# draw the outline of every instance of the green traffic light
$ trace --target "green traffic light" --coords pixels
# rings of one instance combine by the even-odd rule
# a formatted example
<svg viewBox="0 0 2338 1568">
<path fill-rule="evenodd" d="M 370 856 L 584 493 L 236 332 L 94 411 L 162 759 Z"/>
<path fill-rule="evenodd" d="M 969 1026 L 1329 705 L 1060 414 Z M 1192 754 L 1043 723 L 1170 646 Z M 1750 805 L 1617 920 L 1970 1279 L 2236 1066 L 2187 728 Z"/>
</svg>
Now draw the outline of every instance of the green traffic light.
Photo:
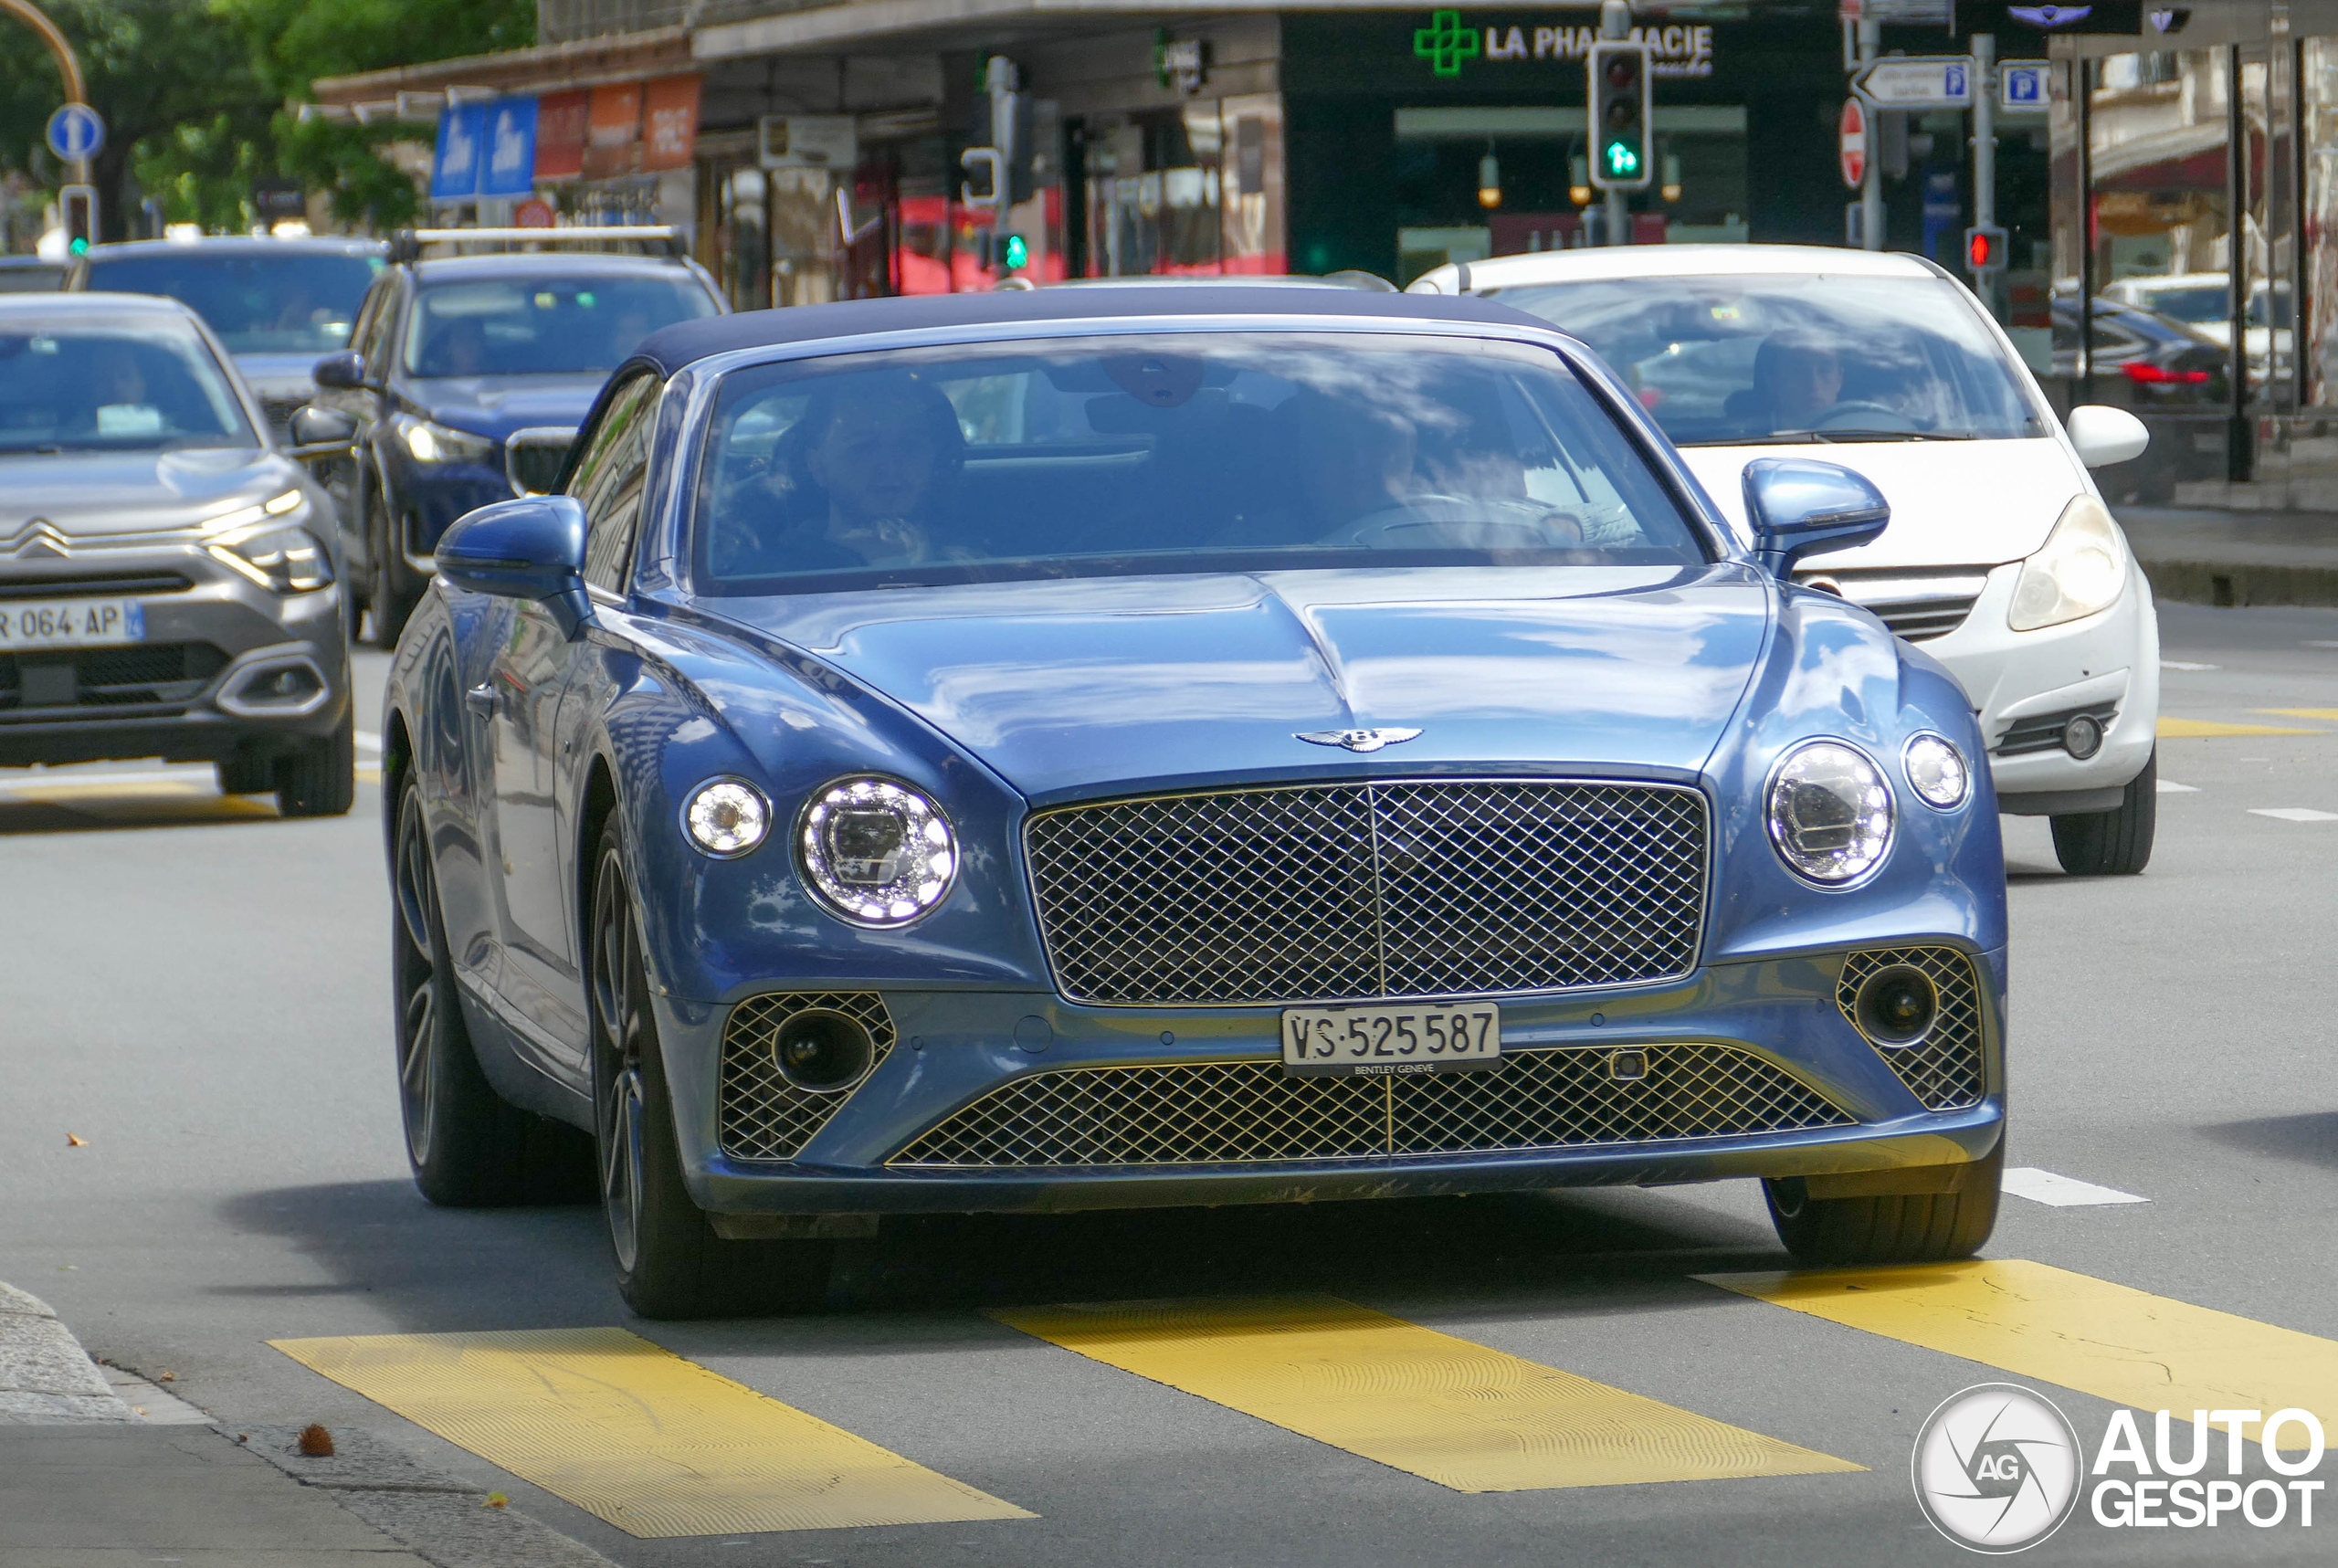
<svg viewBox="0 0 2338 1568">
<path fill-rule="evenodd" d="M 1612 177 L 1623 177 L 1636 174 L 1639 170 L 1641 160 L 1639 152 L 1629 143 L 1618 141 L 1608 143 L 1603 153 L 1607 174 Z"/>
<path fill-rule="evenodd" d="M 1019 269 L 1027 265 L 1028 258 L 1028 245 L 1026 237 L 1018 234 L 1010 234 L 1004 238 L 1003 256 L 1005 266 L 1010 269 Z"/>
<path fill-rule="evenodd" d="M 77 257 L 87 254 L 90 248 L 90 242 L 86 237 L 75 237 L 69 242 L 68 248 L 71 254 Z"/>
</svg>

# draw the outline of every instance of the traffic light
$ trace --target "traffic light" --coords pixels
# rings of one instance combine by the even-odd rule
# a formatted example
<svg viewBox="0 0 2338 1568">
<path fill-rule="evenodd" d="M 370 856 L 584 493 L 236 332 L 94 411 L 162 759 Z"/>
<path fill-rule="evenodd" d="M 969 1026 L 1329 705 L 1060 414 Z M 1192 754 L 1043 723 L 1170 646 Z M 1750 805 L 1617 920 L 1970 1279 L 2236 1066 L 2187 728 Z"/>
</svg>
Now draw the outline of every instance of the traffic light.
<svg viewBox="0 0 2338 1568">
<path fill-rule="evenodd" d="M 1027 238 L 1021 234 L 1010 233 L 1002 237 L 998 245 L 998 259 L 1003 269 L 1010 272 L 1018 270 L 1028 265 L 1029 248 Z"/>
<path fill-rule="evenodd" d="M 1652 108 L 1649 47 L 1643 42 L 1609 40 L 1594 43 L 1587 62 L 1588 129 L 1591 184 L 1600 189 L 1638 190 L 1649 186 L 1654 172 L 1649 136 Z"/>
<path fill-rule="evenodd" d="M 99 218 L 97 193 L 92 186 L 77 184 L 62 187 L 58 196 L 59 221 L 68 254 L 75 257 L 85 255 L 99 239 Z"/>
<path fill-rule="evenodd" d="M 1965 258 L 1968 270 L 1976 276 L 2006 270 L 2007 234 L 2003 227 L 1995 226 L 1977 226 L 1965 232 Z"/>
</svg>

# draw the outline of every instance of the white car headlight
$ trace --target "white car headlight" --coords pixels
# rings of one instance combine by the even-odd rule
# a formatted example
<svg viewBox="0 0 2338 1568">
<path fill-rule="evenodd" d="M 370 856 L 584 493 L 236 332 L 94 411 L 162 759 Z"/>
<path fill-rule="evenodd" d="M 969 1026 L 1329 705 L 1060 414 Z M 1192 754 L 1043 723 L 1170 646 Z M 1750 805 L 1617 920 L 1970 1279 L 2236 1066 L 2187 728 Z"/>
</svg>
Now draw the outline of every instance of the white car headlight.
<svg viewBox="0 0 2338 1568">
<path fill-rule="evenodd" d="M 1841 742 L 1817 741 L 1805 743 L 1788 754 L 1775 770 L 1767 795 L 1768 831 L 1775 851 L 1789 868 L 1808 880 L 1826 886 L 1847 886 L 1879 868 L 1891 842 L 1894 822 L 1893 796 L 1880 769 L 1858 749 Z"/>
<path fill-rule="evenodd" d="M 938 805 L 921 794 L 890 779 L 866 776 L 839 779 L 815 793 L 801 819 L 799 847 L 803 875 L 811 890 L 837 914 L 851 923 L 875 928 L 900 927 L 921 918 L 942 901 L 954 880 L 957 860 L 953 830 Z"/>
<path fill-rule="evenodd" d="M 258 584 L 283 595 L 317 591 L 332 584 L 334 580 L 329 551 L 317 535 L 292 520 L 306 508 L 306 498 L 297 489 L 210 521 L 213 531 L 204 542 L 213 557 Z"/>
<path fill-rule="evenodd" d="M 401 435 L 416 460 L 427 464 L 483 461 L 492 451 L 495 444 L 490 438 L 454 429 L 429 421 L 415 420 L 405 423 Z"/>
<path fill-rule="evenodd" d="M 1927 732 L 1912 737 L 1902 752 L 1904 770 L 1913 791 L 1929 805 L 1944 811 L 1963 804 L 1970 792 L 1971 770 L 1961 751 L 1944 737 Z"/>
<path fill-rule="evenodd" d="M 682 816 L 687 835 L 701 851 L 716 858 L 732 858 L 748 853 L 760 845 L 768 835 L 772 816 L 767 800 L 752 785 L 737 778 L 715 778 L 699 786 L 687 800 Z"/>
<path fill-rule="evenodd" d="M 2116 602 L 2126 583 L 2126 558 L 2122 541 L 2108 511 L 2096 498 L 2082 495 L 2069 502 L 2044 545 L 2024 563 L 2011 602 L 2007 623 L 2013 631 L 2038 629 L 2099 613 Z"/>
</svg>

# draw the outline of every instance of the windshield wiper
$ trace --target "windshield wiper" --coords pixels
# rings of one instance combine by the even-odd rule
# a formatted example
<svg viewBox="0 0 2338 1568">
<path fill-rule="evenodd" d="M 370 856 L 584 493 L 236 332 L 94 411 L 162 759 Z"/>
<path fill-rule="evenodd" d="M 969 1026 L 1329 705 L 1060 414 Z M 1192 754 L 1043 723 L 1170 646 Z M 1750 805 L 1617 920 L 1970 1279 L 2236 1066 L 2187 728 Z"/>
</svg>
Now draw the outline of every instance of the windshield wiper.
<svg viewBox="0 0 2338 1568">
<path fill-rule="evenodd" d="M 1967 431 L 1891 431 L 1848 428 L 1837 430 L 1793 430 L 1745 436 L 1677 442 L 1681 447 L 1821 443 L 1828 444 L 1893 441 L 1964 441 L 1983 438 L 1977 433 Z"/>
</svg>

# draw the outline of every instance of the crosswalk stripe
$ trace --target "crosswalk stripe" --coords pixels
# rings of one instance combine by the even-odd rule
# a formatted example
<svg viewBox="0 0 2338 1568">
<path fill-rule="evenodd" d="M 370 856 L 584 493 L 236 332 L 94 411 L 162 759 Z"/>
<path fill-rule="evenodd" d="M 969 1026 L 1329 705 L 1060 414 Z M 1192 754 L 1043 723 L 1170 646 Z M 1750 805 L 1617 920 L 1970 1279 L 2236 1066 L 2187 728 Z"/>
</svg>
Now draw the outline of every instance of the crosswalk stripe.
<svg viewBox="0 0 2338 1568">
<path fill-rule="evenodd" d="M 1807 1314 L 2147 1411 L 2172 1410 L 2181 1421 L 2196 1409 L 2254 1409 L 2266 1415 L 2291 1406 L 2312 1411 L 2327 1427 L 2338 1424 L 2338 1342 L 2030 1261 L 1989 1259 L 1933 1266 L 1792 1272 L 1723 1273 L 1695 1276 L 1708 1283 Z M 2255 1438 L 2261 1423 L 2250 1422 L 2242 1432 Z M 2294 1426 L 2283 1436 L 2297 1441 Z"/>
<path fill-rule="evenodd" d="M 623 1330 L 606 1328 L 282 1340 L 271 1345 L 306 1366 L 638 1538 L 1028 1518 L 1036 1516 L 708 1370 Z"/>
<path fill-rule="evenodd" d="M 2017 1167 L 2003 1171 L 2002 1191 L 2038 1203 L 2057 1207 L 2131 1205 L 2149 1202 L 2145 1197 L 2057 1174 L 2038 1168 Z"/>
<path fill-rule="evenodd" d="M 1461 1492 L 1477 1492 L 1862 1470 L 1861 1467 L 1326 1296 L 1222 1300 L 1156 1300 L 993 1310 L 994 1319 L 1064 1348 Z"/>
<path fill-rule="evenodd" d="M 2156 722 L 2158 738 L 2217 738 L 2262 736 L 2327 734 L 2325 731 L 2233 723 L 2162 716 Z"/>
</svg>

